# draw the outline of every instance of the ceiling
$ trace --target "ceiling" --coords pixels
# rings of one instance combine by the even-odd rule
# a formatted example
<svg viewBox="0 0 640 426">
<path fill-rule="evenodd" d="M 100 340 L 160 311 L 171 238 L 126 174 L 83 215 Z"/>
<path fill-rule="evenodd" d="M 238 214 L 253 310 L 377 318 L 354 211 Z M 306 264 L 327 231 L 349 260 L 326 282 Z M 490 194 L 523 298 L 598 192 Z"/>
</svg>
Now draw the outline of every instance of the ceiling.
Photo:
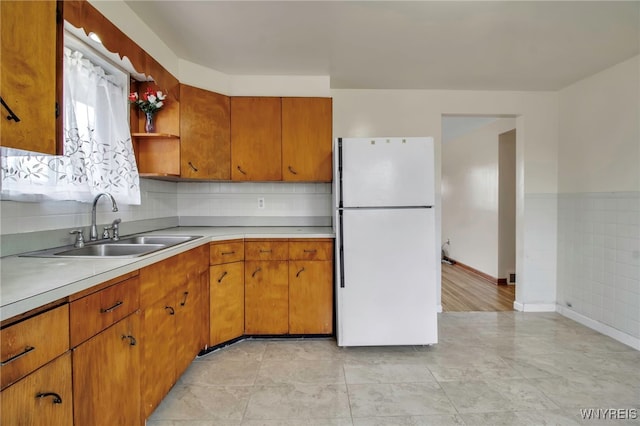
<svg viewBox="0 0 640 426">
<path fill-rule="evenodd" d="M 640 50 L 640 1 L 566 1 L 249 1 L 125 0 L 126 4 L 158 35 L 179 58 L 231 75 L 329 75 L 331 88 L 379 89 L 549 90 L 557 90 L 638 54 Z"/>
</svg>

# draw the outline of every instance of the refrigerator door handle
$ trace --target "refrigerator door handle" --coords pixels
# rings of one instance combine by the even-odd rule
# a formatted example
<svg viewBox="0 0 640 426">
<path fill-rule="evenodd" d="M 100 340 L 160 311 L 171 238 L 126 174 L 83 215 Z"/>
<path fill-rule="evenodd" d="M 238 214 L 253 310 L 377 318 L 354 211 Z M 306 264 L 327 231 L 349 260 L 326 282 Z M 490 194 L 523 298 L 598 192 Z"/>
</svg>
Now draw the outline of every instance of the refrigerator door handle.
<svg viewBox="0 0 640 426">
<path fill-rule="evenodd" d="M 340 242 L 339 249 L 339 264 L 340 284 L 340 288 L 345 288 L 344 275 L 344 253 L 343 240 L 344 242 L 343 235 L 343 211 L 339 209 L 338 215 L 339 225 L 338 230 L 339 228 L 339 238 Z"/>
</svg>

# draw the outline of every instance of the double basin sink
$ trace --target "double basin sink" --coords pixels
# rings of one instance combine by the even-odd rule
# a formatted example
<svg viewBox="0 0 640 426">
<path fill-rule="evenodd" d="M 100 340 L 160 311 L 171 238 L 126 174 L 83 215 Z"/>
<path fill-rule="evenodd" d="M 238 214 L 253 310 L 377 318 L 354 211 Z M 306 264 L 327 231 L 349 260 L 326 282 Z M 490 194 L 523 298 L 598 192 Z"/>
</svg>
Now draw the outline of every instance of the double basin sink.
<svg viewBox="0 0 640 426">
<path fill-rule="evenodd" d="M 76 248 L 72 246 L 66 247 L 61 247 L 24 254 L 23 256 L 32 257 L 63 257 L 86 258 L 130 258 L 142 256 L 160 250 L 200 238 L 202 236 L 181 236 L 149 235 L 141 235 L 122 238 L 118 241 L 108 240 L 100 240 L 96 242 L 87 243 L 84 247 Z"/>
</svg>

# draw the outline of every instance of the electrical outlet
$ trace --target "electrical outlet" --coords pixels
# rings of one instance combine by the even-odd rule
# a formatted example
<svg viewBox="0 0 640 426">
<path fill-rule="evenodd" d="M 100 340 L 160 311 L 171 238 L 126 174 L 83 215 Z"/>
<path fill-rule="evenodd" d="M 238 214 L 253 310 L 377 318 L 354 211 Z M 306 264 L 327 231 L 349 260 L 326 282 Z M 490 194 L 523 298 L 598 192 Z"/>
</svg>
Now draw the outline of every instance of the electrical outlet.
<svg viewBox="0 0 640 426">
<path fill-rule="evenodd" d="M 265 201 L 264 197 L 259 197 L 258 200 L 258 206 L 257 204 L 258 209 L 264 209 L 265 207 Z"/>
</svg>

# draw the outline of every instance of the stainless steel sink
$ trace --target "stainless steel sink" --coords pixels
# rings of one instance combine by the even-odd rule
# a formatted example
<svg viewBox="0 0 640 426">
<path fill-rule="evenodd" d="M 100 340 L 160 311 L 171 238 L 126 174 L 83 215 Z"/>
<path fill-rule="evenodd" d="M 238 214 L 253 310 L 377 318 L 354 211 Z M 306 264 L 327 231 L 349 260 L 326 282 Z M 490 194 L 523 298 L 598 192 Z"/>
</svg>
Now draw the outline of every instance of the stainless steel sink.
<svg viewBox="0 0 640 426">
<path fill-rule="evenodd" d="M 116 244 L 128 244 L 141 245 L 148 244 L 159 244 L 167 246 L 171 246 L 183 243 L 201 237 L 197 236 L 171 236 L 149 235 L 139 235 L 141 236 L 136 236 L 124 238 L 119 240 Z"/>
<path fill-rule="evenodd" d="M 129 258 L 138 257 L 200 238 L 201 236 L 136 235 L 136 236 L 126 237 L 118 241 L 104 240 L 88 243 L 83 248 L 75 248 L 72 246 L 60 247 L 28 253 L 20 255 L 26 257 L 49 257 L 54 258 L 58 257 L 87 258 Z"/>
<path fill-rule="evenodd" d="M 167 247 L 166 245 L 158 244 L 130 244 L 106 243 L 104 244 L 90 245 L 80 248 L 76 248 L 54 253 L 55 256 L 68 257 L 68 256 L 77 257 L 133 257 L 153 252 Z"/>
</svg>

